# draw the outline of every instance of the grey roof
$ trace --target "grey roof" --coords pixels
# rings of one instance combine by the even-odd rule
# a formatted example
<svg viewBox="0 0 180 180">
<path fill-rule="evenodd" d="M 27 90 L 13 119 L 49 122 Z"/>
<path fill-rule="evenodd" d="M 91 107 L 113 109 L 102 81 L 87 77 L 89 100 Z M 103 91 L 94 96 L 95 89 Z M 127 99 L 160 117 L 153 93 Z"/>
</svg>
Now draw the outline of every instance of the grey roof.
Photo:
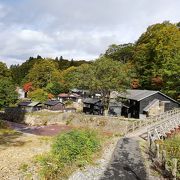
<svg viewBox="0 0 180 180">
<path fill-rule="evenodd" d="M 54 106 L 59 103 L 64 104 L 59 101 L 55 100 L 49 100 L 44 103 L 45 105 Z"/>
<path fill-rule="evenodd" d="M 119 97 L 130 99 L 134 100 L 139 101 L 154 94 L 158 93 L 158 91 L 144 90 L 128 90 L 124 93 L 119 93 L 118 96 Z"/>
<path fill-rule="evenodd" d="M 155 99 L 147 105 L 147 106 L 142 110 L 147 111 L 157 102 L 159 102 L 159 100 L 157 99 Z"/>
<path fill-rule="evenodd" d="M 116 99 L 118 97 L 129 99 L 139 101 L 157 93 L 158 93 L 176 103 L 180 105 L 180 103 L 177 101 L 166 95 L 159 91 L 147 90 L 127 90 L 127 91 L 123 93 L 119 93 L 116 91 L 112 91 L 110 95 L 111 100 L 112 99 Z"/>
<path fill-rule="evenodd" d="M 33 102 L 29 101 L 24 101 L 19 103 L 18 102 L 18 106 L 27 106 L 31 103 Z"/>
<path fill-rule="evenodd" d="M 87 98 L 83 100 L 83 103 L 94 104 L 101 101 L 100 99 L 94 98 Z"/>
<path fill-rule="evenodd" d="M 109 106 L 112 107 L 121 107 L 122 106 L 122 102 L 114 101 L 116 100 L 112 100 L 109 102 Z"/>
<path fill-rule="evenodd" d="M 39 102 L 32 102 L 29 104 L 27 105 L 33 107 L 38 105 L 42 103 Z"/>
</svg>

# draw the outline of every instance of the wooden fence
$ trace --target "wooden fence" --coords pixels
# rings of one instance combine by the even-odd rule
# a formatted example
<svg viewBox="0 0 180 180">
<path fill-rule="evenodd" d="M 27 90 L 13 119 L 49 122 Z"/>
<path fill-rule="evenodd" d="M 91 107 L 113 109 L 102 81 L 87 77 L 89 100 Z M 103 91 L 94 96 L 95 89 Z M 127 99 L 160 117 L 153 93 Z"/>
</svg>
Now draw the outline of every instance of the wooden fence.
<svg viewBox="0 0 180 180">
<path fill-rule="evenodd" d="M 176 180 L 178 171 L 180 171 L 180 164 L 179 160 L 180 156 L 180 144 L 176 145 L 172 144 L 168 145 L 164 144 L 164 138 L 167 137 L 168 133 L 171 133 L 176 131 L 180 129 L 180 109 L 175 109 L 171 111 L 169 111 L 163 115 L 159 115 L 161 116 L 155 118 L 154 124 L 147 130 L 149 146 L 150 157 L 153 159 L 154 165 L 158 168 L 157 166 L 159 165 L 161 170 L 164 175 L 169 177 L 171 179 Z"/>
<path fill-rule="evenodd" d="M 168 111 L 164 113 L 160 114 L 156 116 L 151 117 L 141 120 L 135 121 L 131 121 L 131 123 L 127 126 L 125 135 L 126 134 L 133 132 L 136 130 L 140 129 L 140 128 L 149 126 L 150 125 L 155 124 L 168 120 L 173 117 L 179 117 L 180 119 L 180 109 L 174 109 L 169 111 Z"/>
<path fill-rule="evenodd" d="M 148 139 L 150 146 L 153 141 L 154 141 L 162 139 L 166 137 L 167 137 L 167 135 L 172 133 L 173 132 L 177 130 L 179 130 L 180 126 L 180 109 L 175 109 L 175 110 L 168 112 L 163 118 L 161 117 L 160 121 L 154 125 L 147 129 L 148 137 Z"/>
</svg>

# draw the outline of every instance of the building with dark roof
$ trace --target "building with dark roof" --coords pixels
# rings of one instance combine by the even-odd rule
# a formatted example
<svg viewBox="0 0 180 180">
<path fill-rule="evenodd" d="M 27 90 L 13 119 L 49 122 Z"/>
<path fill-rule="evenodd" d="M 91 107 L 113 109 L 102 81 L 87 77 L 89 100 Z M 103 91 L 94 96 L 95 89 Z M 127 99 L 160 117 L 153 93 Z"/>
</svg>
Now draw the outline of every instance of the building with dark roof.
<svg viewBox="0 0 180 180">
<path fill-rule="evenodd" d="M 90 98 L 86 98 L 85 100 L 84 98 L 83 105 L 83 112 L 87 114 L 103 115 L 104 111 L 104 107 L 100 99 Z"/>
<path fill-rule="evenodd" d="M 122 104 L 121 102 L 118 102 L 114 100 L 110 100 L 109 105 L 108 114 L 114 116 L 121 116 Z"/>
<path fill-rule="evenodd" d="M 49 100 L 44 103 L 45 106 L 45 110 L 46 109 L 54 111 L 60 110 L 64 110 L 64 104 L 61 102 L 57 100 Z"/>
<path fill-rule="evenodd" d="M 110 96 L 111 99 L 115 99 L 119 98 L 122 103 L 121 115 L 126 117 L 139 118 L 144 118 L 148 116 L 152 116 L 165 112 L 174 108 L 178 108 L 180 105 L 180 103 L 166 95 L 159 91 L 143 90 L 127 90 L 126 92 L 122 93 L 112 92 Z"/>
<path fill-rule="evenodd" d="M 18 107 L 26 112 L 32 112 L 37 111 L 42 109 L 43 105 L 43 104 L 39 102 L 27 101 L 23 101 L 19 103 L 18 102 Z"/>
</svg>

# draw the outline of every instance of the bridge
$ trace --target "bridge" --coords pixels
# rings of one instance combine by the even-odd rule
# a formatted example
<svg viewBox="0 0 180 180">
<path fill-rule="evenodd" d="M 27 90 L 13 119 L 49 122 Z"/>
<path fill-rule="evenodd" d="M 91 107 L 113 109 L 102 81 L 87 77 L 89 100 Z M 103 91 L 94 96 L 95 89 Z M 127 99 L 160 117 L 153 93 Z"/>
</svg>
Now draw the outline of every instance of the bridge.
<svg viewBox="0 0 180 180">
<path fill-rule="evenodd" d="M 180 127 L 180 109 L 174 109 L 169 111 L 168 111 L 158 115 L 157 116 L 149 117 L 145 119 L 132 122 L 126 127 L 125 133 L 125 137 L 135 137 L 139 136 L 151 142 L 154 141 L 165 138 L 170 133 L 171 133 Z"/>
<path fill-rule="evenodd" d="M 166 138 L 168 135 L 169 134 L 173 133 L 174 131 L 179 130 L 180 126 L 180 109 L 175 109 L 170 111 L 169 111 L 166 113 L 165 113 L 158 118 L 159 119 L 159 123 L 156 124 L 147 129 L 148 141 L 150 142 L 154 142 L 154 141 Z"/>
</svg>

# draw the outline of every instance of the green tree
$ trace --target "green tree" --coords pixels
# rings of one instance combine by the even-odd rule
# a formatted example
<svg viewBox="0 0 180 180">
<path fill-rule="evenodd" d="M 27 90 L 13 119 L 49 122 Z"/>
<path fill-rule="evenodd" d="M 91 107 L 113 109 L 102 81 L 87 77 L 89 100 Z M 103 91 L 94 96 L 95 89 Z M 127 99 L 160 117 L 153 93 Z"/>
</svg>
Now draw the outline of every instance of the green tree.
<svg viewBox="0 0 180 180">
<path fill-rule="evenodd" d="M 180 66 L 179 65 L 180 59 L 179 61 L 180 53 L 180 33 L 179 28 L 175 25 L 168 22 L 165 22 L 160 24 L 156 24 L 149 27 L 145 33 L 143 33 L 136 43 L 134 57 L 134 62 L 137 74 L 141 84 L 142 88 L 151 89 L 155 89 L 164 91 L 168 94 L 175 98 L 177 98 L 179 91 L 177 86 L 177 82 L 179 82 L 179 74 L 178 76 Z M 162 81 L 156 81 L 158 79 L 160 80 Z M 161 86 L 158 84 L 161 82 Z M 158 83 L 153 83 L 156 82 Z"/>
<path fill-rule="evenodd" d="M 34 64 L 39 62 L 43 60 L 44 59 L 38 59 L 31 57 L 30 58 L 20 65 L 12 65 L 11 64 L 10 69 L 12 76 L 13 81 L 15 84 L 22 85 L 25 83 L 27 82 L 22 80 L 24 80 L 24 79 L 30 71 L 34 65 Z"/>
<path fill-rule="evenodd" d="M 105 57 L 101 57 L 101 58 L 96 60 L 92 65 L 87 65 L 81 66 L 79 70 L 77 70 L 75 74 L 77 86 L 81 88 L 86 88 L 93 92 L 97 92 L 101 93 L 104 102 L 108 101 L 109 100 L 109 96 L 111 91 L 117 91 L 121 92 L 126 90 L 130 85 L 131 77 L 130 65 L 128 64 L 123 64 L 119 62 Z"/>
<path fill-rule="evenodd" d="M 165 64 L 164 63 L 162 68 L 164 69 L 163 74 L 163 86 L 162 91 L 166 94 L 167 94 L 173 98 L 180 101 L 180 54 L 174 58 L 170 61 Z"/>
<path fill-rule="evenodd" d="M 33 86 L 33 87 L 38 88 L 44 88 L 46 87 L 48 83 L 59 81 L 61 79 L 61 75 L 55 63 L 51 60 L 50 60 L 46 59 L 48 60 L 43 60 L 35 64 L 31 70 L 30 71 L 26 78 L 26 82 L 32 82 Z"/>
<path fill-rule="evenodd" d="M 75 84 L 75 78 L 74 73 L 76 72 L 77 68 L 77 67 L 72 66 L 68 68 L 62 72 L 62 79 L 64 91 L 67 92 L 73 88 L 74 88 Z"/>
<path fill-rule="evenodd" d="M 108 49 L 106 50 L 105 55 L 105 56 L 114 60 L 119 61 L 122 63 L 126 63 L 132 61 L 134 53 L 134 44 L 130 43 L 126 44 L 122 44 L 118 45 L 114 44 L 110 45 Z"/>
<path fill-rule="evenodd" d="M 48 93 L 42 89 L 37 89 L 33 91 L 28 93 L 28 97 L 32 99 L 34 101 L 45 102 L 48 98 Z"/>
<path fill-rule="evenodd" d="M 5 63 L 1 62 L 0 63 L 0 78 L 3 77 L 10 77 L 11 75 L 11 74 Z"/>
<path fill-rule="evenodd" d="M 64 84 L 63 83 L 59 81 L 60 82 L 52 82 L 47 84 L 46 88 L 45 88 L 47 92 L 52 94 L 56 96 L 61 93 L 64 92 L 65 92 Z"/>
<path fill-rule="evenodd" d="M 5 77 L 1 77 L 0 80 L 0 108 L 11 105 L 12 104 L 16 103 L 17 99 L 18 99 L 18 95 L 16 91 L 16 88 L 10 79 Z"/>
</svg>

